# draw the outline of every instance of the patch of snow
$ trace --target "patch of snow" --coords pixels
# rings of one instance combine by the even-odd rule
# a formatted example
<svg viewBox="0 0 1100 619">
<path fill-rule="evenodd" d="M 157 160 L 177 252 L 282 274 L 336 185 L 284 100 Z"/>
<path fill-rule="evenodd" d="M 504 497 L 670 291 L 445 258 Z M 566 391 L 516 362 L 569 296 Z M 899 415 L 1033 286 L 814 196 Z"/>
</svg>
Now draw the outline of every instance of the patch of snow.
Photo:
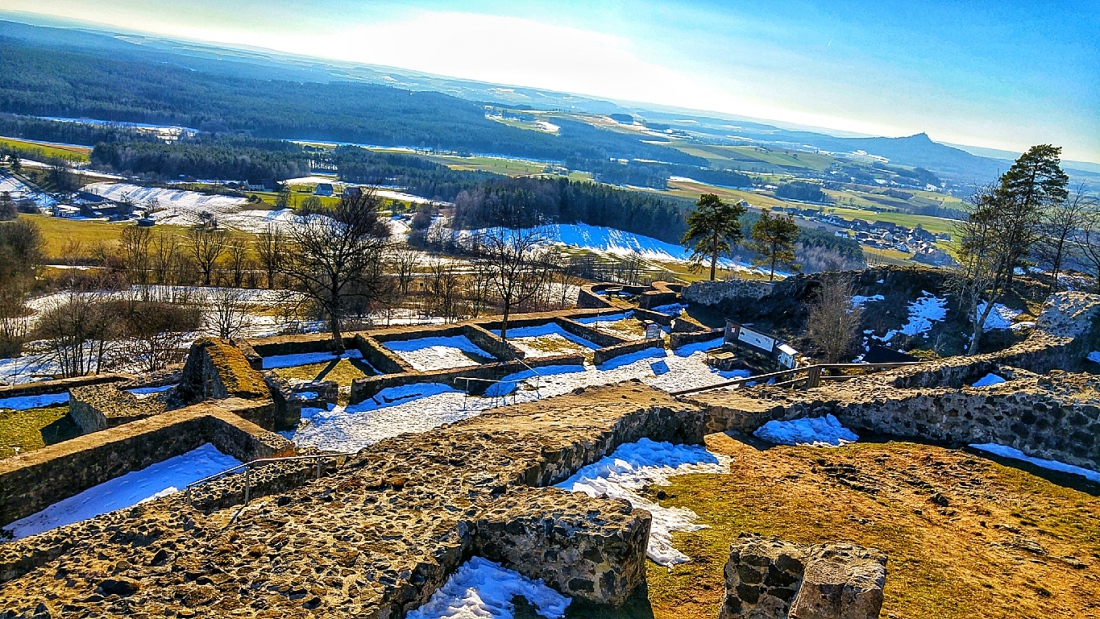
<svg viewBox="0 0 1100 619">
<path fill-rule="evenodd" d="M 128 392 L 139 396 L 142 395 L 147 395 L 165 391 L 175 386 L 174 384 L 153 387 L 146 387 L 127 389 Z"/>
<path fill-rule="evenodd" d="M 342 354 L 338 356 L 328 351 L 271 356 L 263 358 L 263 369 L 273 369 L 293 367 L 323 363 L 344 359 L 363 359 L 362 353 L 357 349 L 348 349 Z"/>
<path fill-rule="evenodd" d="M 456 336 L 430 337 L 382 342 L 383 345 L 396 353 L 418 371 L 437 370 L 476 365 L 480 362 L 470 357 L 467 353 L 483 359 L 495 359 L 492 355 L 477 346 L 464 335 Z"/>
<path fill-rule="evenodd" d="M 674 316 L 678 316 L 682 311 L 687 308 L 687 304 L 677 303 L 673 303 L 671 304 L 663 305 L 650 308 L 650 310 L 656 312 Z"/>
<path fill-rule="evenodd" d="M 628 311 L 610 314 L 594 315 L 575 318 L 573 320 L 582 324 L 589 325 L 603 324 L 628 319 L 634 316 L 634 311 Z"/>
<path fill-rule="evenodd" d="M 1086 358 L 1090 361 L 1094 363 L 1100 364 L 1100 351 L 1093 351 L 1088 354 Z"/>
<path fill-rule="evenodd" d="M 854 307 L 863 307 L 867 302 L 882 301 L 886 299 L 882 294 L 877 294 L 872 296 L 868 296 L 854 295 L 851 299 L 851 305 Z"/>
<path fill-rule="evenodd" d="M 986 444 L 971 444 L 970 447 L 1002 457 L 1024 461 L 1039 467 L 1055 471 L 1079 475 L 1093 482 L 1100 483 L 1100 472 L 1052 460 L 1036 458 L 1028 456 L 1018 449 L 993 443 Z"/>
<path fill-rule="evenodd" d="M 838 446 L 858 441 L 858 437 L 855 433 L 843 426 L 835 416 L 830 414 L 825 417 L 815 418 L 805 418 L 788 421 L 770 421 L 759 428 L 752 434 L 757 437 L 777 444 L 794 445 L 810 445 L 815 447 Z"/>
<path fill-rule="evenodd" d="M 973 387 L 979 388 L 986 387 L 1007 382 L 1004 378 L 995 374 L 991 373 L 986 375 L 971 385 Z"/>
<path fill-rule="evenodd" d="M 0 409 L 19 410 L 27 410 L 63 404 L 69 402 L 69 393 L 66 391 L 62 393 L 45 394 L 0 398 Z"/>
<path fill-rule="evenodd" d="M 181 455 L 173 457 L 138 471 L 134 471 L 100 484 L 52 505 L 37 513 L 4 526 L 17 539 L 88 519 L 98 515 L 125 508 L 173 493 L 191 483 L 241 464 L 237 459 L 222 453 L 208 443 L 196 449 Z"/>
<path fill-rule="evenodd" d="M 536 613 L 548 619 L 558 619 L 563 617 L 571 600 L 545 585 L 541 580 L 533 580 L 489 560 L 475 556 L 458 568 L 424 605 L 407 614 L 407 619 L 512 619 L 514 615 L 513 598 L 522 597 L 535 607 Z"/>
<path fill-rule="evenodd" d="M 666 442 L 655 442 L 644 438 L 635 443 L 622 444 L 611 455 L 583 468 L 556 487 L 589 495 L 625 499 L 635 507 L 651 512 L 652 521 L 646 556 L 660 565 L 670 566 L 690 561 L 689 557 L 672 547 L 672 531 L 695 531 L 706 527 L 696 523 L 697 514 L 687 508 L 663 507 L 643 497 L 639 492 L 650 484 L 667 485 L 671 477 L 676 475 L 705 473 L 720 474 L 728 472 L 729 458 L 711 453 L 704 446 L 690 445 L 676 445 Z"/>
<path fill-rule="evenodd" d="M 990 312 L 983 327 L 983 331 L 1011 329 L 1013 326 L 1013 320 L 1020 315 L 1022 311 L 1011 309 L 1000 303 L 996 303 Z M 978 317 L 986 310 L 987 302 L 983 301 L 976 307 Z"/>
<path fill-rule="evenodd" d="M 944 321 L 947 311 L 947 300 L 936 296 L 926 291 L 922 291 L 922 296 L 916 300 L 909 303 L 909 318 L 906 324 L 899 330 L 890 330 L 885 336 L 876 339 L 887 342 L 899 333 L 908 336 L 925 335 L 931 330 L 933 322 Z"/>
</svg>

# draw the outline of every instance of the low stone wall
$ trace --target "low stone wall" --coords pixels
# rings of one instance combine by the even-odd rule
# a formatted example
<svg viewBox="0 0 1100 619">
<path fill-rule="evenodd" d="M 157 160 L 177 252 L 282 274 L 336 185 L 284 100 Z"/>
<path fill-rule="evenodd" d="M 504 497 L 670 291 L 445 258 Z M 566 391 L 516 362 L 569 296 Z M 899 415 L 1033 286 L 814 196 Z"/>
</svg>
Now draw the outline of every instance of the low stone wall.
<svg viewBox="0 0 1100 619">
<path fill-rule="evenodd" d="M 229 410 L 206 404 L 200 404 L 85 435 L 0 461 L 0 526 L 37 512 L 52 504 L 124 474 L 187 452 L 209 442 L 220 450 L 241 460 L 248 460 L 292 451 L 293 445 L 281 437 L 240 418 Z"/>
<path fill-rule="evenodd" d="M 848 544 L 801 546 L 774 538 L 765 538 L 751 534 L 743 534 L 731 545 L 729 559 L 725 567 L 726 597 L 719 614 L 719 619 L 877 619 L 881 610 L 886 573 L 886 556 L 876 550 Z"/>
<path fill-rule="evenodd" d="M 672 315 L 645 309 L 639 307 L 633 310 L 634 317 L 643 320 L 654 322 L 666 326 L 671 326 L 675 319 Z"/>
<path fill-rule="evenodd" d="M 499 563 L 532 579 L 539 579 L 552 588 L 568 596 L 605 604 L 620 605 L 645 581 L 646 553 L 651 517 L 647 511 L 632 508 L 629 502 L 621 499 L 591 498 L 584 494 L 550 488 L 546 489 L 519 489 L 508 493 L 477 520 L 474 541 L 474 554 Z M 600 518 L 592 518 L 592 513 L 599 513 Z"/>
<path fill-rule="evenodd" d="M 463 332 L 471 342 L 497 359 L 501 361 L 508 361 L 525 358 L 525 354 L 490 331 L 476 324 L 468 324 L 463 326 Z"/>
<path fill-rule="evenodd" d="M 354 347 L 362 353 L 365 360 L 373 367 L 384 374 L 404 373 L 416 371 L 411 366 L 392 351 L 368 335 L 360 333 L 354 336 Z"/>
<path fill-rule="evenodd" d="M 638 304 L 640 308 L 647 309 L 678 302 L 680 299 L 680 291 L 682 287 L 678 285 L 665 282 L 658 281 L 651 284 L 651 289 L 643 291 L 638 298 Z"/>
<path fill-rule="evenodd" d="M 715 329 L 711 330 L 686 332 L 678 332 L 674 331 L 670 333 L 669 346 L 674 350 L 679 348 L 685 345 L 715 340 L 723 337 L 724 330 L 720 329 Z"/>
<path fill-rule="evenodd" d="M 582 286 L 578 292 L 578 298 L 576 304 L 576 308 L 609 308 L 613 307 L 611 303 L 606 300 L 602 295 L 596 294 L 592 286 Z"/>
<path fill-rule="evenodd" d="M 682 290 L 682 297 L 685 302 L 698 304 L 706 306 L 716 305 L 722 301 L 735 298 L 761 299 L 772 291 L 773 283 L 761 280 L 737 279 L 732 279 L 727 281 L 702 281 L 694 282 Z"/>
<path fill-rule="evenodd" d="M 69 414 L 85 433 L 95 432 L 166 412 L 170 394 L 166 392 L 156 393 L 140 398 L 133 394 L 118 388 L 118 383 L 109 383 L 70 388 Z"/>
<path fill-rule="evenodd" d="M 74 387 L 131 381 L 135 380 L 134 376 L 126 374 L 102 374 L 98 375 L 85 376 L 13 385 L 6 385 L 0 386 L 0 399 L 15 397 L 31 396 L 65 392 Z"/>
<path fill-rule="evenodd" d="M 584 324 L 568 318 L 558 318 L 554 320 L 564 330 L 572 334 L 583 338 L 601 347 L 617 346 L 628 342 L 628 340 L 609 333 L 604 332 Z"/>
<path fill-rule="evenodd" d="M 263 374 L 264 380 L 268 388 L 274 408 L 271 428 L 277 430 L 289 430 L 297 427 L 301 420 L 301 411 L 303 403 L 301 399 L 295 396 L 295 392 L 288 382 L 274 372 L 266 370 Z"/>
<path fill-rule="evenodd" d="M 455 380 L 459 378 L 474 378 L 488 381 L 499 380 L 506 376 L 532 368 L 560 365 L 583 365 L 584 354 L 566 354 L 552 356 L 485 364 L 460 368 L 421 372 L 414 372 L 364 377 L 353 380 L 351 387 L 350 404 L 356 404 L 372 397 L 384 389 L 414 384 L 431 383 L 441 383 L 453 386 L 458 389 L 464 389 L 468 386 L 465 381 Z M 488 383 L 469 382 L 469 386 L 472 393 L 479 393 L 488 387 Z"/>
<path fill-rule="evenodd" d="M 607 347 L 601 348 L 595 351 L 593 357 L 593 364 L 599 366 L 616 357 L 632 353 L 651 348 L 664 348 L 665 344 L 663 339 L 657 337 L 656 339 L 640 340 L 625 343 Z"/>
<path fill-rule="evenodd" d="M 266 357 L 297 354 L 323 352 L 332 350 L 332 339 L 330 334 L 298 334 L 255 338 L 236 343 L 245 351 L 251 350 L 261 357 Z M 354 334 L 348 334 L 343 338 L 345 347 L 353 347 Z"/>
</svg>

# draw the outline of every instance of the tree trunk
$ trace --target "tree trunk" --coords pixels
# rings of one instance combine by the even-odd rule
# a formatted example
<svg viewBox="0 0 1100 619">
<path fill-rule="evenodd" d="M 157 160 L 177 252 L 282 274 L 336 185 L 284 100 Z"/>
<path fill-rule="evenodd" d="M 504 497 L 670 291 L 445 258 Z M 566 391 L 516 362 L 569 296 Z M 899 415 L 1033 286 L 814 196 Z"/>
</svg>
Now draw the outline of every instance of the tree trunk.
<svg viewBox="0 0 1100 619">
<path fill-rule="evenodd" d="M 333 298 L 330 308 L 330 328 L 333 338 L 333 350 L 336 355 L 341 355 L 345 352 L 345 348 L 342 336 L 340 320 L 341 320 L 342 308 L 339 299 L 339 293 L 337 289 L 332 289 Z"/>
<path fill-rule="evenodd" d="M 995 304 L 995 301 L 988 301 L 985 309 L 977 319 L 974 328 L 973 337 L 967 350 L 967 356 L 972 356 L 977 353 L 979 341 L 984 329 L 984 325 Z"/>
<path fill-rule="evenodd" d="M 716 277 L 716 266 L 718 254 L 717 249 L 714 249 L 712 253 L 711 267 L 710 272 L 710 281 L 715 281 Z"/>
<path fill-rule="evenodd" d="M 508 320 L 510 312 L 510 306 L 511 304 L 509 300 L 505 300 L 503 307 L 503 314 L 501 326 L 501 340 L 506 342 L 507 334 Z"/>
</svg>

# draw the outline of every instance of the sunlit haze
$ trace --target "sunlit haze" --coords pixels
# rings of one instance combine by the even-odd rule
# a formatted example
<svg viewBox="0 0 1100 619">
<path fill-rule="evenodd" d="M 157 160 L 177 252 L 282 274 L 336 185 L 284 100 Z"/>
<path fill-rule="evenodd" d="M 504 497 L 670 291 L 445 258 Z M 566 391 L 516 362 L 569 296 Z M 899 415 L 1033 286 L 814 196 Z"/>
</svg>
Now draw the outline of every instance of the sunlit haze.
<svg viewBox="0 0 1100 619">
<path fill-rule="evenodd" d="M 110 2 L 6 0 L 3 9 L 93 22 L 104 27 L 312 56 L 405 68 L 448 76 L 709 111 L 865 134 L 897 136 L 927 131 L 934 140 L 1015 151 L 1046 142 L 1063 146 L 1065 158 L 1100 162 L 1100 20 L 1094 2 L 1037 3 L 1018 0 L 1003 2 L 687 2 L 678 4 L 636 1 L 606 3 L 562 2 L 330 2 L 120 1 Z"/>
</svg>

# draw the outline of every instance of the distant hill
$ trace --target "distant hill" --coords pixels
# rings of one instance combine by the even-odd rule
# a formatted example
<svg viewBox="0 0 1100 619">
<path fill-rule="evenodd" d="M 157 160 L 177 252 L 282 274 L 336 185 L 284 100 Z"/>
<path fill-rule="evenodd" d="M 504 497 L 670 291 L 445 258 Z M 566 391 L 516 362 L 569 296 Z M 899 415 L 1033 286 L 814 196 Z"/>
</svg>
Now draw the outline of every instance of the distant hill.
<svg viewBox="0 0 1100 619">
<path fill-rule="evenodd" d="M 932 141 L 926 133 L 920 133 L 912 136 L 897 138 L 876 137 L 872 138 L 815 138 L 813 145 L 832 151 L 843 152 L 864 151 L 870 154 L 888 158 L 893 163 L 926 168 L 948 176 L 992 180 L 1007 169 L 1009 164 L 1005 161 L 976 156 L 963 150 Z"/>
</svg>

